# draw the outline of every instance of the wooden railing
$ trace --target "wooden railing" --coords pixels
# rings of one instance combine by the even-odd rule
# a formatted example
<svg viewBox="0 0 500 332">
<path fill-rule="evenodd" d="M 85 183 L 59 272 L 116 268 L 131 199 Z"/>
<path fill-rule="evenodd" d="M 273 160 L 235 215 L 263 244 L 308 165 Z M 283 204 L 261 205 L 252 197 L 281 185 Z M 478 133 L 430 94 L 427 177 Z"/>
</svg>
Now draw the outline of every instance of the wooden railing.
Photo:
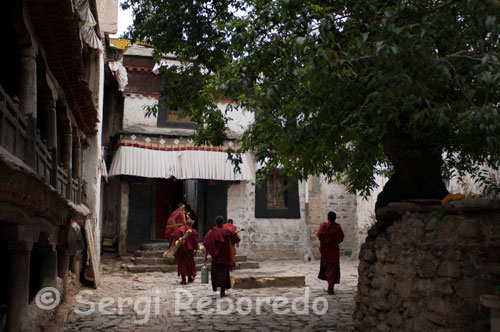
<svg viewBox="0 0 500 332">
<path fill-rule="evenodd" d="M 38 134 L 35 140 L 35 172 L 41 177 L 49 184 L 51 183 L 52 169 L 52 155 L 48 150 L 46 144 L 41 140 Z"/>
<path fill-rule="evenodd" d="M 69 184 L 68 181 L 68 172 L 61 166 L 57 166 L 56 185 L 57 190 L 64 196 L 68 198 L 67 195 L 68 189 L 67 189 Z"/>
<path fill-rule="evenodd" d="M 80 179 L 72 179 L 71 191 L 71 195 L 70 200 L 78 204 L 82 203 L 81 202 L 82 183 Z"/>
<path fill-rule="evenodd" d="M 0 85 L 0 145 L 9 152 L 23 161 L 24 159 L 27 137 L 27 122 L 25 118 L 21 113 L 18 106 L 11 99 L 6 93 Z"/>
<path fill-rule="evenodd" d="M 61 166 L 56 166 L 53 162 L 53 153 L 50 152 L 45 141 L 41 139 L 39 132 L 29 135 L 29 118 L 22 114 L 17 104 L 13 102 L 0 85 L 0 146 L 8 152 L 22 161 L 43 179 L 47 184 L 55 189 L 64 197 L 77 204 L 81 203 L 82 192 L 83 188 L 81 179 L 75 178 L 71 178 L 69 170 L 65 169 Z"/>
</svg>

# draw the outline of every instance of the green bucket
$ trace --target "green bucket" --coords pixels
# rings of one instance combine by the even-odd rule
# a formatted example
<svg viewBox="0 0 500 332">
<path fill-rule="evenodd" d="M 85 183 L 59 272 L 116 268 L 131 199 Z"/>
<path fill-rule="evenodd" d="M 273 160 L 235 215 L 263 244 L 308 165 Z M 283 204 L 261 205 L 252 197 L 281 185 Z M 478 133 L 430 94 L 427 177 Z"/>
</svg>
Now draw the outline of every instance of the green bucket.
<svg viewBox="0 0 500 332">
<path fill-rule="evenodd" d="M 204 264 L 201 269 L 201 283 L 204 284 L 208 284 L 209 280 L 208 267 Z"/>
</svg>

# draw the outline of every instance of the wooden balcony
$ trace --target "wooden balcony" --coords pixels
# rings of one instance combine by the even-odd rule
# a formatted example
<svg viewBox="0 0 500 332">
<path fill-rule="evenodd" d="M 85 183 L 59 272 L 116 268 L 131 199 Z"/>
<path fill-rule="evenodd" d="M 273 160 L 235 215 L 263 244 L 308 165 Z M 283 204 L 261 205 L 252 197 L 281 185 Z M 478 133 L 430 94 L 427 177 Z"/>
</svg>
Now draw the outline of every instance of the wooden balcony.
<svg viewBox="0 0 500 332">
<path fill-rule="evenodd" d="M 82 195 L 82 181 L 79 179 L 71 178 L 70 171 L 53 163 L 53 157 L 46 144 L 37 132 L 32 138 L 29 134 L 29 119 L 21 113 L 18 107 L 0 86 L 0 146 L 12 155 L 16 157 L 24 163 L 26 167 L 31 169 L 43 179 L 47 185 L 57 190 L 62 196 L 76 204 L 80 204 Z"/>
<path fill-rule="evenodd" d="M 24 116 L 20 113 L 18 105 L 16 105 L 0 86 L 0 145 L 9 152 L 20 159 L 24 161 L 27 139 L 27 121 Z"/>
</svg>

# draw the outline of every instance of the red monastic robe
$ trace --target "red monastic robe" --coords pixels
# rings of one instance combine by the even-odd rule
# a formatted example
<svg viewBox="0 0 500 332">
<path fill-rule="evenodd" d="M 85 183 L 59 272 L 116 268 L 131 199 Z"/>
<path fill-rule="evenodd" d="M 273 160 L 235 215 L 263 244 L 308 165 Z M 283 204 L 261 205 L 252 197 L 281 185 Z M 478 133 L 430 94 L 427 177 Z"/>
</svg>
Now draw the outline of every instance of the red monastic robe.
<svg viewBox="0 0 500 332">
<path fill-rule="evenodd" d="M 178 275 L 192 277 L 196 276 L 196 266 L 194 257 L 194 253 L 198 248 L 198 232 L 192 228 L 186 225 L 184 225 L 179 227 L 179 229 L 175 231 L 173 235 L 175 240 L 179 239 L 189 230 L 191 230 L 191 234 L 187 237 L 185 241 L 177 250 L 175 254 L 177 259 L 178 271 Z"/>
<path fill-rule="evenodd" d="M 170 246 L 172 245 L 175 231 L 181 226 L 185 224 L 185 212 L 180 210 L 180 208 L 177 208 L 169 217 L 166 222 L 165 237 L 166 239 L 170 240 Z"/>
<path fill-rule="evenodd" d="M 321 256 L 320 271 L 318 278 L 323 280 L 327 280 L 329 285 L 339 283 L 340 279 L 339 256 L 339 243 L 343 242 L 344 235 L 340 225 L 334 222 L 326 222 L 321 225 L 317 233 L 317 236 L 320 241 L 320 250 Z"/>
<path fill-rule="evenodd" d="M 207 251 L 212 256 L 211 273 L 212 285 L 214 292 L 219 287 L 223 290 L 231 288 L 230 283 L 229 269 L 230 267 L 230 244 L 234 244 L 239 243 L 240 239 L 237 233 L 221 226 L 215 226 L 206 234 L 204 241 L 204 245 Z"/>
<path fill-rule="evenodd" d="M 231 268 L 235 267 L 235 244 L 231 242 L 230 245 L 230 266 Z M 222 225 L 224 226 L 223 227 L 231 231 L 232 232 L 236 232 L 237 230 L 237 229 L 233 224 L 227 223 Z"/>
</svg>

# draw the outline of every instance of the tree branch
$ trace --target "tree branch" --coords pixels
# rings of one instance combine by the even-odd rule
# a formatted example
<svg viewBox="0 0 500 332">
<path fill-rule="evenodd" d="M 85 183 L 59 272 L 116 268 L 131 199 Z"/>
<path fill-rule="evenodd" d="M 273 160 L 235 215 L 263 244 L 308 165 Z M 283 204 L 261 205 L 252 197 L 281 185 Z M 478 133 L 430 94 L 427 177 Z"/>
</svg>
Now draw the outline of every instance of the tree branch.
<svg viewBox="0 0 500 332">
<path fill-rule="evenodd" d="M 421 14 L 421 15 L 425 15 L 431 13 L 436 12 L 453 4 L 459 1 L 457 0 L 453 0 L 443 4 L 427 10 L 422 13 Z"/>
<path fill-rule="evenodd" d="M 486 55 L 482 54 L 475 54 L 475 56 L 471 55 L 468 54 L 471 54 L 464 50 L 462 50 L 455 53 L 448 55 L 447 55 L 443 58 L 447 59 L 454 58 L 461 58 L 468 59 L 476 61 L 482 61 L 482 58 Z M 494 61 L 488 60 L 485 62 L 495 65 L 499 65 L 499 63 Z"/>
<path fill-rule="evenodd" d="M 469 101 L 470 105 L 474 108 L 476 107 L 472 100 L 470 98 L 467 94 L 463 87 L 460 83 L 461 82 L 457 81 L 457 84 L 465 98 Z M 457 74 L 456 68 L 453 65 L 448 59 L 447 57 L 444 57 L 444 59 L 452 69 L 455 74 L 456 76 Z M 465 51 L 460 51 L 456 53 L 460 53 Z"/>
<path fill-rule="evenodd" d="M 345 59 L 341 59 L 337 61 L 343 64 L 347 62 L 352 62 L 366 59 L 370 59 L 376 57 L 373 55 L 364 55 L 366 56 L 355 57 L 357 58 Z"/>
</svg>

